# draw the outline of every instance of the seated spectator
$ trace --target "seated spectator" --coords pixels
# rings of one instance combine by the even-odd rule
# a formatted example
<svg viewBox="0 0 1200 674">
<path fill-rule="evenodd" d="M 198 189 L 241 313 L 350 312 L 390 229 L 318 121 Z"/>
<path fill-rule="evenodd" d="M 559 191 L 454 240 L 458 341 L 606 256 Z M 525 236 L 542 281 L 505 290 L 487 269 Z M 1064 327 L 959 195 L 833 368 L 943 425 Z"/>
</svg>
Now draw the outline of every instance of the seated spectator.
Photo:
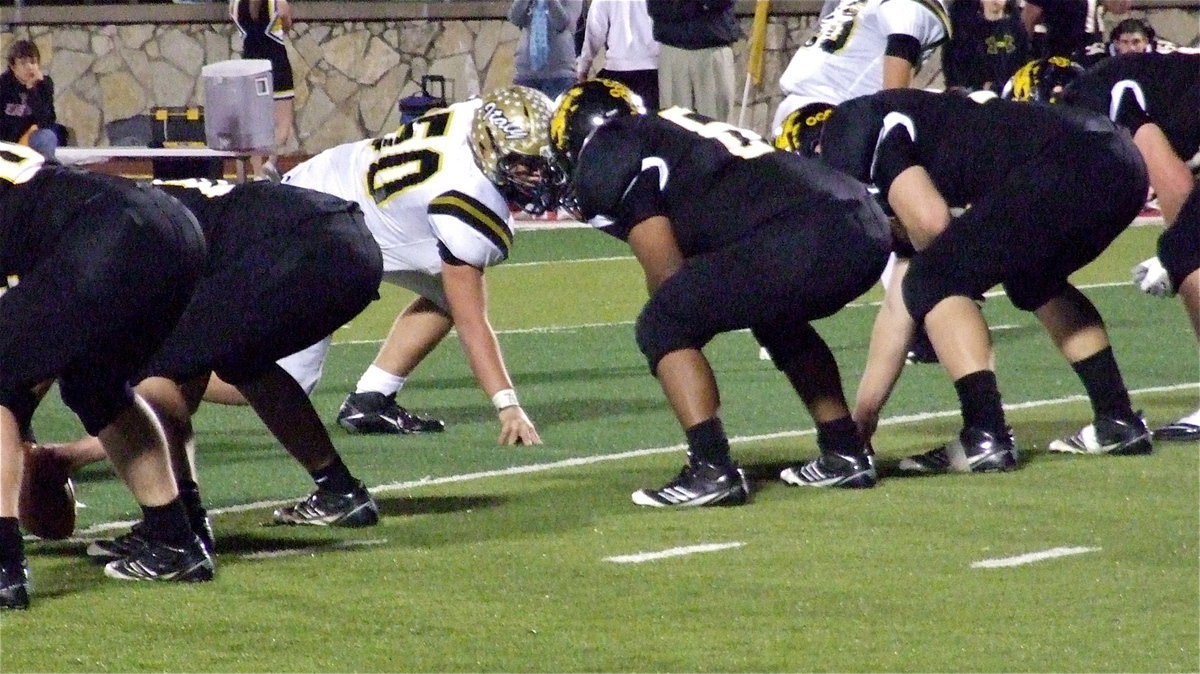
<svg viewBox="0 0 1200 674">
<path fill-rule="evenodd" d="M 1134 18 L 1127 18 L 1118 23 L 1110 33 L 1106 41 L 1097 41 L 1087 47 L 1075 60 L 1086 67 L 1090 67 L 1111 56 L 1151 52 L 1166 53 L 1175 51 L 1176 45 L 1168 41 L 1158 39 L 1155 31 L 1145 20 Z"/>
<path fill-rule="evenodd" d="M 985 90 L 998 92 L 1008 80 L 1029 58 L 1029 40 L 1023 24 L 1017 0 L 957 0 L 949 7 L 953 35 L 944 48 L 943 65 L 947 88 L 962 88 L 970 91 Z"/>
<path fill-rule="evenodd" d="M 18 40 L 11 45 L 7 55 L 7 70 L 0 75 L 0 141 L 19 143 L 33 148 L 48 159 L 53 159 L 57 148 L 62 142 L 60 135 L 62 127 L 56 123 L 54 104 L 54 88 L 52 79 L 43 73 L 40 63 L 40 51 L 32 41 Z"/>
<path fill-rule="evenodd" d="M 1154 51 L 1155 45 L 1155 32 L 1149 25 L 1140 19 L 1129 18 L 1119 22 L 1110 35 L 1109 44 L 1109 54 L 1114 55 L 1121 54 L 1142 53 Z"/>
</svg>

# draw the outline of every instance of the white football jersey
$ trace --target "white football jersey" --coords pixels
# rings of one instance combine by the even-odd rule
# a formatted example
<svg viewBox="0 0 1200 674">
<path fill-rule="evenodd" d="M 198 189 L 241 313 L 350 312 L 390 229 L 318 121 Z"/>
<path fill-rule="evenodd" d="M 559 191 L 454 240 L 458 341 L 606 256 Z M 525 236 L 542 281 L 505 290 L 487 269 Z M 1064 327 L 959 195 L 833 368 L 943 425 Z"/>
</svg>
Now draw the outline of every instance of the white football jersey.
<svg viewBox="0 0 1200 674">
<path fill-rule="evenodd" d="M 482 101 L 475 99 L 432 111 L 393 133 L 377 138 L 340 145 L 325 151 L 296 166 L 283 177 L 285 183 L 324 192 L 358 203 L 364 213 L 365 221 L 382 251 L 385 272 L 412 272 L 440 277 L 443 257 L 439 247 L 461 262 L 480 268 L 494 265 L 509 257 L 513 234 L 512 219 L 507 201 L 477 167 L 468 140 L 474 114 Z"/>
<path fill-rule="evenodd" d="M 877 92 L 883 88 L 883 62 L 889 34 L 904 34 L 914 36 L 921 44 L 924 57 L 949 36 L 950 26 L 944 0 L 839 0 L 828 3 L 833 9 L 822 17 L 817 33 L 793 57 L 780 79 L 780 85 L 784 93 L 834 104 L 859 96 Z"/>
</svg>

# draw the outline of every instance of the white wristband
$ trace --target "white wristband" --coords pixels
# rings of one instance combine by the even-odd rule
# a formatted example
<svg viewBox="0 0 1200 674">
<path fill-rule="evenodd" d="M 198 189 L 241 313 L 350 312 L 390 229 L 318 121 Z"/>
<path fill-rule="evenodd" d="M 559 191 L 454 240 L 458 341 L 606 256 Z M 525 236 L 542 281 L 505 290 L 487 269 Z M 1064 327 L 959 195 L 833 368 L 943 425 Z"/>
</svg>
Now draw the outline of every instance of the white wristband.
<svg viewBox="0 0 1200 674">
<path fill-rule="evenodd" d="M 501 410 L 508 407 L 519 406 L 518 399 L 514 389 L 508 388 L 497 392 L 492 397 L 492 401 L 497 411 Z"/>
</svg>

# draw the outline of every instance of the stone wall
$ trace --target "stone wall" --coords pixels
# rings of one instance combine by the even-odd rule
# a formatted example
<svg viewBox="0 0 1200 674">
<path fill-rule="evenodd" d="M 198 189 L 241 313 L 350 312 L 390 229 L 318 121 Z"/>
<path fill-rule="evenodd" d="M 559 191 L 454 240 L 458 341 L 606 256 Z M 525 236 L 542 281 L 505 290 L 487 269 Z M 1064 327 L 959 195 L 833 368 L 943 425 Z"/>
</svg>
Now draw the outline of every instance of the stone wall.
<svg viewBox="0 0 1200 674">
<path fill-rule="evenodd" d="M 518 30 L 502 18 L 505 3 L 487 3 L 489 18 L 429 17 L 371 18 L 364 20 L 299 16 L 290 35 L 289 49 L 296 77 L 296 142 L 281 150 L 286 154 L 312 154 L 337 144 L 391 130 L 398 125 L 397 98 L 416 93 L 421 75 L 436 74 L 447 77 L 449 98 L 459 100 L 510 82 Z M 105 123 L 147 112 L 154 106 L 203 105 L 203 93 L 199 75 L 202 65 L 238 57 L 242 39 L 231 23 L 223 20 L 224 5 L 204 8 L 208 20 L 165 23 L 71 23 L 71 17 L 39 21 L 32 8 L 0 33 L 0 50 L 16 38 L 31 38 L 40 46 L 45 64 L 56 83 L 58 116 L 73 132 L 75 145 L 103 147 Z M 793 53 L 812 34 L 818 2 L 810 1 L 800 7 L 808 12 L 773 14 L 769 23 L 763 84 L 752 89 L 744 116 L 739 106 L 733 115 L 747 126 L 765 134 L 773 108 L 781 98 L 775 82 Z M 1132 15 L 1147 17 L 1162 37 L 1184 46 L 1200 46 L 1200 3 L 1168 3 L 1145 0 Z M 917 80 L 921 86 L 941 86 L 941 65 L 936 55 L 923 68 Z M 745 73 L 746 41 L 736 47 L 740 72 Z M 363 3 L 323 3 L 343 12 Z M 751 17 L 742 17 L 748 35 Z"/>
</svg>

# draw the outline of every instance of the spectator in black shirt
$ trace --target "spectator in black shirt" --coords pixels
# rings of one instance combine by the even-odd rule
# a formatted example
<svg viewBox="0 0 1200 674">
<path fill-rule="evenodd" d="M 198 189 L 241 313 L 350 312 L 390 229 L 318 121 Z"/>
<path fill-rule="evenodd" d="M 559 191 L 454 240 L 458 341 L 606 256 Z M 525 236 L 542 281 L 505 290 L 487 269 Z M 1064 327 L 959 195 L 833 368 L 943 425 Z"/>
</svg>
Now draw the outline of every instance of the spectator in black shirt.
<svg viewBox="0 0 1200 674">
<path fill-rule="evenodd" d="M 950 7 L 950 16 L 953 29 L 951 40 L 946 45 L 942 60 L 947 88 L 960 87 L 969 90 L 989 90 L 998 93 L 1015 71 L 1029 59 L 1029 40 L 1023 24 L 1017 0 L 956 0 Z"/>
<path fill-rule="evenodd" d="M 7 69 L 0 76 L 0 140 L 28 145 L 46 157 L 52 159 L 61 140 L 54 107 L 54 87 L 52 79 L 42 71 L 40 63 L 40 51 L 32 41 L 18 40 L 12 44 L 7 55 Z"/>
</svg>

